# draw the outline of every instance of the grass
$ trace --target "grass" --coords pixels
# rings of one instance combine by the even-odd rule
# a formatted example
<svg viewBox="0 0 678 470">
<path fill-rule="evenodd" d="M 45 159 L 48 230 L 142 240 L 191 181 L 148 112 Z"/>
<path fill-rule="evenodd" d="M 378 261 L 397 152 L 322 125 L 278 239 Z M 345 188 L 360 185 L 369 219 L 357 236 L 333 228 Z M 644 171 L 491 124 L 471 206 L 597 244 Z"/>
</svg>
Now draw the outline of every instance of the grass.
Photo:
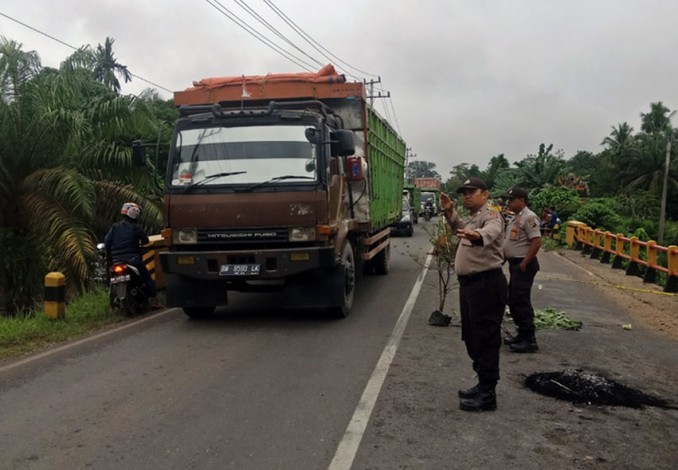
<svg viewBox="0 0 678 470">
<path fill-rule="evenodd" d="M 36 351 L 52 344 L 84 336 L 106 326 L 124 321 L 126 317 L 110 309 L 108 302 L 108 289 L 99 289 L 72 300 L 66 307 L 65 317 L 57 320 L 48 318 L 41 309 L 33 311 L 27 314 L 13 317 L 0 316 L 0 360 Z"/>
</svg>

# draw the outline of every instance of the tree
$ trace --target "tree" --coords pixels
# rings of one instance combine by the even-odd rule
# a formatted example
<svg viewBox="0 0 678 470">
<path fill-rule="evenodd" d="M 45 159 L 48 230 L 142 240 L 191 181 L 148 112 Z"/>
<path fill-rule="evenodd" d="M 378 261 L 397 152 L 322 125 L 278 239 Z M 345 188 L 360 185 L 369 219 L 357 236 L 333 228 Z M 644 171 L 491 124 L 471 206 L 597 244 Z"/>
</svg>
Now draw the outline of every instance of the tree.
<svg viewBox="0 0 678 470">
<path fill-rule="evenodd" d="M 510 164 L 502 152 L 501 154 L 492 157 L 489 162 L 488 166 L 484 173 L 484 178 L 487 183 L 490 187 L 494 187 L 496 178 L 499 174 L 504 172 L 510 168 Z"/>
<path fill-rule="evenodd" d="M 140 133 L 154 135 L 156 122 L 142 101 L 134 97 L 119 96 L 93 79 L 88 71 L 70 66 L 58 70 L 41 68 L 33 62 L 29 73 L 21 73 L 34 57 L 29 53 L 22 55 L 20 48 L 4 48 L 0 45 L 0 63 L 6 64 L 2 76 L 14 78 L 0 82 L 0 179 L 0 280 L 0 309 L 13 312 L 29 308 L 40 295 L 43 276 L 50 270 L 64 271 L 71 291 L 79 292 L 89 283 L 90 260 L 94 257 L 94 246 L 117 215 L 120 205 L 128 199 L 144 204 L 146 223 L 158 227 L 161 212 L 152 201 L 159 202 L 159 193 L 143 173 L 131 171 L 129 142 Z"/>
<path fill-rule="evenodd" d="M 63 70 L 84 69 L 89 70 L 95 80 L 103 84 L 114 93 L 119 94 L 121 87 L 117 75 L 124 79 L 125 83 L 131 81 L 132 76 L 125 65 L 120 64 L 117 60 L 113 51 L 113 47 L 114 39 L 106 37 L 103 47 L 100 43 L 94 50 L 90 45 L 82 47 L 69 57 L 62 66 Z"/>
<path fill-rule="evenodd" d="M 661 101 L 654 103 L 650 103 L 650 113 L 641 113 L 641 130 L 649 134 L 658 134 L 665 133 L 670 126 L 670 117 L 669 119 L 670 110 Z"/>
<path fill-rule="evenodd" d="M 408 164 L 408 174 L 414 178 L 423 177 L 435 177 L 440 178 L 439 173 L 435 169 L 436 165 L 435 163 L 422 160 L 416 160 L 418 161 L 413 161 Z"/>
<path fill-rule="evenodd" d="M 522 174 L 521 180 L 519 184 L 527 189 L 540 189 L 551 186 L 556 183 L 558 177 L 566 171 L 567 167 L 562 150 L 558 150 L 555 154 L 551 153 L 554 144 L 550 144 L 547 148 L 542 142 L 539 147 L 539 151 L 537 155 L 528 155 L 526 158 L 515 164 Z"/>
</svg>

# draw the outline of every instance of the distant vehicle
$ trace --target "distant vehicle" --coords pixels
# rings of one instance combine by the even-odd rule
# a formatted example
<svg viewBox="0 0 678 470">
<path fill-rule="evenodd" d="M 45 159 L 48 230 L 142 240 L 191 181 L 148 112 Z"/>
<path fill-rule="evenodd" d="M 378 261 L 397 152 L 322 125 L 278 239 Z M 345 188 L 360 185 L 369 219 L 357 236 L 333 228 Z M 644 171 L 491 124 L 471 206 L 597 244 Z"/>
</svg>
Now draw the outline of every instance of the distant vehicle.
<svg viewBox="0 0 678 470">
<path fill-rule="evenodd" d="M 391 226 L 392 231 L 404 233 L 407 237 L 413 237 L 413 229 L 414 211 L 412 206 L 411 206 L 407 197 L 403 197 L 402 202 L 402 208 L 401 219 L 398 221 L 393 223 Z"/>
<path fill-rule="evenodd" d="M 439 202 L 438 204 L 439 193 L 436 189 L 436 191 L 428 190 L 421 193 L 420 215 L 423 216 L 425 215 L 425 206 L 427 201 L 432 201 L 433 207 L 433 215 L 438 214 L 439 212 Z"/>
</svg>

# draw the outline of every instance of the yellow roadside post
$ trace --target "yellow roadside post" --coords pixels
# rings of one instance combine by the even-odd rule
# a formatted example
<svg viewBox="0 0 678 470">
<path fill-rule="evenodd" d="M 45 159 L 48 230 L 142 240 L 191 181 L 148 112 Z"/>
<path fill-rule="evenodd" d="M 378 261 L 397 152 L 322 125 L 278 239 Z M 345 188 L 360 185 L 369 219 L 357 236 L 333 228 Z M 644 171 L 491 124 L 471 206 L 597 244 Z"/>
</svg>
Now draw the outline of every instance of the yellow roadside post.
<svg viewBox="0 0 678 470">
<path fill-rule="evenodd" d="M 65 276 L 59 272 L 49 272 L 44 279 L 45 292 L 44 299 L 44 310 L 46 315 L 52 319 L 59 319 L 65 317 Z"/>
</svg>

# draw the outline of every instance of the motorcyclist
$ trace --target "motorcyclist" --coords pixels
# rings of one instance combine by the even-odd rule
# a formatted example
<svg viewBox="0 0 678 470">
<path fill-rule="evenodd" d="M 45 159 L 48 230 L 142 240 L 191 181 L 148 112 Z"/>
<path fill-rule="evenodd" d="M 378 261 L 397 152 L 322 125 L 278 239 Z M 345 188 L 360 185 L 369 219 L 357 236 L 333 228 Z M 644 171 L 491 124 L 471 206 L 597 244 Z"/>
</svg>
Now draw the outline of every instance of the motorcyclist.
<svg viewBox="0 0 678 470">
<path fill-rule="evenodd" d="M 141 246 L 149 243 L 149 239 L 143 229 L 138 223 L 138 219 L 141 213 L 141 207 L 135 203 L 128 202 L 123 204 L 120 212 L 122 216 L 120 220 L 111 227 L 105 237 L 104 241 L 106 253 L 109 262 L 124 262 L 137 268 L 147 296 L 151 301 L 151 307 L 161 309 L 161 305 L 153 300 L 157 296 L 156 286 L 142 258 L 141 251 Z"/>
<path fill-rule="evenodd" d="M 430 219 L 434 214 L 434 204 L 432 199 L 429 199 L 425 201 L 424 206 L 424 211 L 426 216 Z"/>
</svg>

